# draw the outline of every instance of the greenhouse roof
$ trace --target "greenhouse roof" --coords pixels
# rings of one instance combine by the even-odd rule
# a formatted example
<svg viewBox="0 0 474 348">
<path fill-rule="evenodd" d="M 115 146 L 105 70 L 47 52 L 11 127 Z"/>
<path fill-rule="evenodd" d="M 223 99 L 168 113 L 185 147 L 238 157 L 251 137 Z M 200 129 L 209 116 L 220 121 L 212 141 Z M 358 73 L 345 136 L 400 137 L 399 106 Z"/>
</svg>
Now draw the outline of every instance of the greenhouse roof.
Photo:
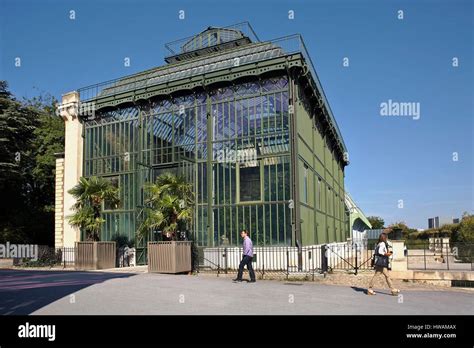
<svg viewBox="0 0 474 348">
<path fill-rule="evenodd" d="M 164 58 L 167 63 L 173 63 L 187 60 L 219 51 L 226 50 L 251 43 L 252 41 L 249 37 L 245 36 L 243 32 L 237 29 L 209 27 L 208 28 L 195 36 L 167 44 L 164 46 L 173 54 Z M 177 53 L 170 47 L 179 46 L 179 52 Z"/>
<path fill-rule="evenodd" d="M 199 57 L 180 64 L 171 64 L 151 70 L 143 74 L 135 75 L 121 79 L 111 86 L 104 89 L 100 92 L 99 97 L 117 94 L 140 88 L 156 85 L 197 75 L 204 74 L 236 66 L 236 57 L 239 65 L 244 65 L 277 57 L 284 56 L 285 52 L 279 47 L 271 43 L 259 43 L 255 44 L 250 44 L 238 49 L 220 52 L 216 54 Z"/>
<path fill-rule="evenodd" d="M 324 114 L 342 152 L 347 151 L 341 134 L 302 38 L 299 34 L 262 42 L 257 37 L 247 22 L 243 29 L 239 25 L 223 28 L 209 27 L 198 34 L 191 37 L 179 40 L 165 45 L 170 54 L 165 59 L 168 64 L 114 80 L 79 89 L 81 103 L 88 102 L 96 102 L 99 109 L 105 105 L 117 106 L 121 103 L 135 100 L 142 95 L 147 98 L 151 95 L 150 90 L 158 88 L 167 88 L 170 82 L 191 81 L 192 78 L 214 75 L 218 72 L 222 74 L 227 74 L 233 69 L 262 67 L 264 62 L 271 64 L 275 60 L 292 56 L 301 63 L 309 74 L 303 74 L 310 79 L 311 88 L 317 96 L 318 102 L 325 110 Z M 200 79 L 195 84 L 204 84 L 204 80 Z"/>
</svg>

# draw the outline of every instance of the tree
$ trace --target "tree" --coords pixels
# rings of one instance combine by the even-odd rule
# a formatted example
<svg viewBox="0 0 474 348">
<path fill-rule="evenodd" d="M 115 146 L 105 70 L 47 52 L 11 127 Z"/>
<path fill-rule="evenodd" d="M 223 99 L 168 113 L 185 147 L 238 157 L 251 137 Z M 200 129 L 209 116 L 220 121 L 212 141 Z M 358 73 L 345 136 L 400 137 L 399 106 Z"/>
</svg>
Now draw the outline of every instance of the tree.
<svg viewBox="0 0 474 348">
<path fill-rule="evenodd" d="M 76 213 L 69 217 L 69 223 L 74 226 L 78 227 L 85 231 L 86 235 L 86 240 L 91 241 L 100 241 L 100 232 L 102 225 L 105 221 L 101 216 L 103 205 L 106 202 L 112 206 L 117 208 L 119 201 L 118 189 L 108 180 L 100 177 L 94 177 L 87 178 L 82 177 L 77 185 L 68 191 L 77 200 L 73 208 Z"/>
<path fill-rule="evenodd" d="M 54 98 L 49 96 L 39 97 L 21 102 L 17 101 L 8 90 L 7 81 L 0 81 L 0 191 L 3 197 L 8 197 L 0 201 L 0 242 L 53 244 L 54 240 L 54 180 L 55 161 L 54 152 L 63 152 L 64 142 L 64 126 L 62 121 L 54 112 Z"/>
<path fill-rule="evenodd" d="M 39 113 L 38 119 L 39 123 L 38 127 L 34 131 L 34 138 L 31 145 L 34 149 L 35 161 L 32 173 L 35 180 L 35 184 L 42 193 L 45 198 L 44 204 L 45 210 L 52 211 L 54 207 L 54 190 L 49 189 L 55 184 L 56 154 L 64 151 L 65 134 L 64 123 L 61 118 L 55 116 L 55 106 L 57 102 L 53 97 L 47 96 L 48 97 L 41 96 L 28 101 L 29 106 L 37 109 Z"/>
<path fill-rule="evenodd" d="M 372 226 L 372 229 L 380 229 L 384 228 L 384 219 L 380 217 L 376 216 L 370 216 L 366 219 L 368 219 Z"/>
<path fill-rule="evenodd" d="M 389 230 L 389 234 L 390 233 L 395 230 L 401 230 L 403 238 L 409 238 L 410 235 L 418 232 L 417 229 L 415 229 L 408 227 L 406 223 L 402 221 L 398 222 L 396 222 L 388 226 L 387 229 Z"/>
<path fill-rule="evenodd" d="M 465 213 L 461 221 L 457 230 L 453 232 L 452 238 L 454 242 L 467 243 L 474 243 L 474 215 L 470 215 Z"/>
<path fill-rule="evenodd" d="M 9 180 L 19 179 L 25 172 L 25 165 L 31 166 L 31 145 L 33 138 L 33 133 L 38 125 L 38 114 L 36 110 L 26 107 L 19 102 L 15 100 L 8 90 L 8 84 L 4 81 L 0 81 L 0 177 L 0 187 L 4 188 Z"/>
<path fill-rule="evenodd" d="M 176 240 L 178 236 L 176 232 L 185 230 L 187 225 L 192 219 L 193 213 L 194 195 L 192 185 L 186 181 L 184 177 L 175 175 L 171 173 L 164 173 L 157 178 L 155 183 L 150 185 L 146 186 L 145 190 L 148 196 L 145 202 L 147 207 L 145 210 L 145 219 L 139 228 L 139 234 L 144 235 L 151 230 L 160 230 L 164 239 Z"/>
</svg>

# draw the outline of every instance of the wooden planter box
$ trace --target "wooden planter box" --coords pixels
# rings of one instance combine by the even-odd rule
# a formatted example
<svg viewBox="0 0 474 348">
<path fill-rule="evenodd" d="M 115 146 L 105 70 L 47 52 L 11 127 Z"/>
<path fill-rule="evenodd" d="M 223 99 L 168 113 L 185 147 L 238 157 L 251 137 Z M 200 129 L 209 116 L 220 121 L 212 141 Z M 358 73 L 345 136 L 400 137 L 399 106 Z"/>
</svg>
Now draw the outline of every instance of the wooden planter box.
<svg viewBox="0 0 474 348">
<path fill-rule="evenodd" d="M 3 258 L 5 259 L 0 258 L 0 269 L 8 269 L 13 268 L 15 261 L 15 259 L 11 258 Z"/>
<path fill-rule="evenodd" d="M 192 270 L 191 257 L 191 248 L 192 242 L 188 241 L 166 241 L 162 242 L 148 242 L 148 272 L 167 273 L 177 274 L 175 273 L 189 272 Z"/>
<path fill-rule="evenodd" d="M 116 242 L 75 242 L 75 269 L 80 270 L 92 270 L 114 268 L 116 265 Z"/>
</svg>

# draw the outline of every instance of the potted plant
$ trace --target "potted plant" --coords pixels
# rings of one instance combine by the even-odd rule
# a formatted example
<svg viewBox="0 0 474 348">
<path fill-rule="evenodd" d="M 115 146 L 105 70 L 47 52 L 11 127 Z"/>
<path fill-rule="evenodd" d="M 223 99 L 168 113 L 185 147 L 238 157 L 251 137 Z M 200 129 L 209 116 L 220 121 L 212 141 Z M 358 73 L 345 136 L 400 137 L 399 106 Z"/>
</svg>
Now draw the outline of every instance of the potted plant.
<svg viewBox="0 0 474 348">
<path fill-rule="evenodd" d="M 191 270 L 191 242 L 182 240 L 180 231 L 185 231 L 187 226 L 192 222 L 194 202 L 194 194 L 192 184 L 188 183 L 184 177 L 175 175 L 171 173 L 164 173 L 159 176 L 154 183 L 145 187 L 145 191 L 147 195 L 145 202 L 145 219 L 139 228 L 139 232 L 142 236 L 146 235 L 149 231 L 160 230 L 162 242 L 148 242 L 148 268 L 150 272 L 173 273 L 187 272 Z"/>
<path fill-rule="evenodd" d="M 103 208 L 105 202 L 113 207 L 117 207 L 119 203 L 119 198 L 118 189 L 107 179 L 93 176 L 89 178 L 82 177 L 77 185 L 68 191 L 77 201 L 73 206 L 74 214 L 68 218 L 70 224 L 79 228 L 85 232 L 86 241 L 80 242 L 76 242 L 76 256 L 75 261 L 77 269 L 98 269 L 111 268 L 115 267 L 116 250 L 115 249 L 115 242 L 100 242 L 100 233 L 102 225 L 105 221 L 101 215 Z"/>
</svg>

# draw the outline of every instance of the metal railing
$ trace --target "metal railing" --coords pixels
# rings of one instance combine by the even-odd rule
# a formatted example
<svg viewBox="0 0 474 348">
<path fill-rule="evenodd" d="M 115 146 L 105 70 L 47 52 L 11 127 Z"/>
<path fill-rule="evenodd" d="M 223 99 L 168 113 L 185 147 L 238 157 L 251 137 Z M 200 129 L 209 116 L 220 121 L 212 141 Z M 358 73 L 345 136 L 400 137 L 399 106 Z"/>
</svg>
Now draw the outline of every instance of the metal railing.
<svg viewBox="0 0 474 348">
<path fill-rule="evenodd" d="M 447 242 L 442 240 L 410 241 L 407 244 L 406 256 L 407 264 L 407 268 L 413 270 L 448 270 L 473 271 L 474 243 Z"/>
<path fill-rule="evenodd" d="M 39 246 L 38 251 L 38 255 L 36 260 L 23 258 L 24 259 L 15 259 L 13 264 L 18 266 L 33 267 L 49 267 L 62 266 L 63 268 L 72 267 L 74 266 L 75 254 L 75 247 L 69 247 L 57 248 L 45 246 Z"/>
<path fill-rule="evenodd" d="M 129 75 L 84 87 L 78 89 L 81 103 L 93 102 L 100 97 L 115 95 L 133 91 L 144 87 L 148 88 L 172 81 L 193 77 L 188 74 L 199 67 L 206 66 L 206 72 L 214 72 L 228 69 L 234 66 L 235 58 L 239 58 L 240 56 L 250 58 L 247 63 L 252 63 L 275 58 L 277 56 L 283 56 L 299 52 L 299 47 L 302 47 L 299 41 L 300 35 L 294 35 L 267 41 L 256 44 L 263 50 L 260 52 L 247 52 L 250 47 L 258 47 L 256 46 L 243 46 L 237 49 L 237 52 L 229 58 L 228 52 L 224 51 L 217 57 L 213 57 L 203 56 L 192 60 L 170 65 L 165 65 Z M 274 49 L 280 45 L 284 45 L 279 53 L 267 56 L 265 52 Z M 245 65 L 242 58 L 240 65 Z M 202 75 L 202 73 L 196 73 L 196 75 Z M 261 53 L 259 57 L 257 53 Z"/>
<path fill-rule="evenodd" d="M 38 251 L 38 256 L 36 260 L 23 258 L 23 259 L 18 258 L 14 259 L 14 266 L 33 267 L 54 267 L 71 268 L 76 266 L 77 247 L 67 247 L 57 248 L 45 246 L 39 246 Z M 124 267 L 135 266 L 135 259 L 134 255 L 135 251 L 134 249 L 126 248 L 117 248 L 116 253 L 116 267 Z"/>
<path fill-rule="evenodd" d="M 186 52 L 185 45 L 194 39 L 199 38 L 199 34 L 190 36 L 173 41 L 165 44 L 165 57 L 169 57 L 181 53 Z M 244 36 L 249 38 L 253 42 L 258 42 L 260 41 L 258 37 L 249 22 L 242 22 L 240 23 L 214 29 L 229 29 L 240 32 Z M 209 41 L 207 44 L 201 44 L 193 48 L 196 49 L 207 47 L 212 47 L 212 42 Z M 222 43 L 227 40 L 219 40 L 214 44 Z"/>
<path fill-rule="evenodd" d="M 302 248 L 287 246 L 276 246 L 254 247 L 254 257 L 252 261 L 254 270 L 262 275 L 278 273 L 283 274 L 287 277 L 291 274 L 298 274 L 310 276 L 314 279 L 315 274 L 329 272 L 332 270 L 352 270 L 356 273 L 362 269 L 372 269 L 370 262 L 372 257 L 373 251 L 355 244 L 339 243 L 332 244 L 300 247 Z M 206 270 L 215 271 L 218 275 L 222 273 L 226 274 L 237 271 L 243 254 L 243 248 L 238 246 L 227 246 L 223 247 L 200 248 L 200 254 L 199 271 L 204 271 Z"/>
</svg>

